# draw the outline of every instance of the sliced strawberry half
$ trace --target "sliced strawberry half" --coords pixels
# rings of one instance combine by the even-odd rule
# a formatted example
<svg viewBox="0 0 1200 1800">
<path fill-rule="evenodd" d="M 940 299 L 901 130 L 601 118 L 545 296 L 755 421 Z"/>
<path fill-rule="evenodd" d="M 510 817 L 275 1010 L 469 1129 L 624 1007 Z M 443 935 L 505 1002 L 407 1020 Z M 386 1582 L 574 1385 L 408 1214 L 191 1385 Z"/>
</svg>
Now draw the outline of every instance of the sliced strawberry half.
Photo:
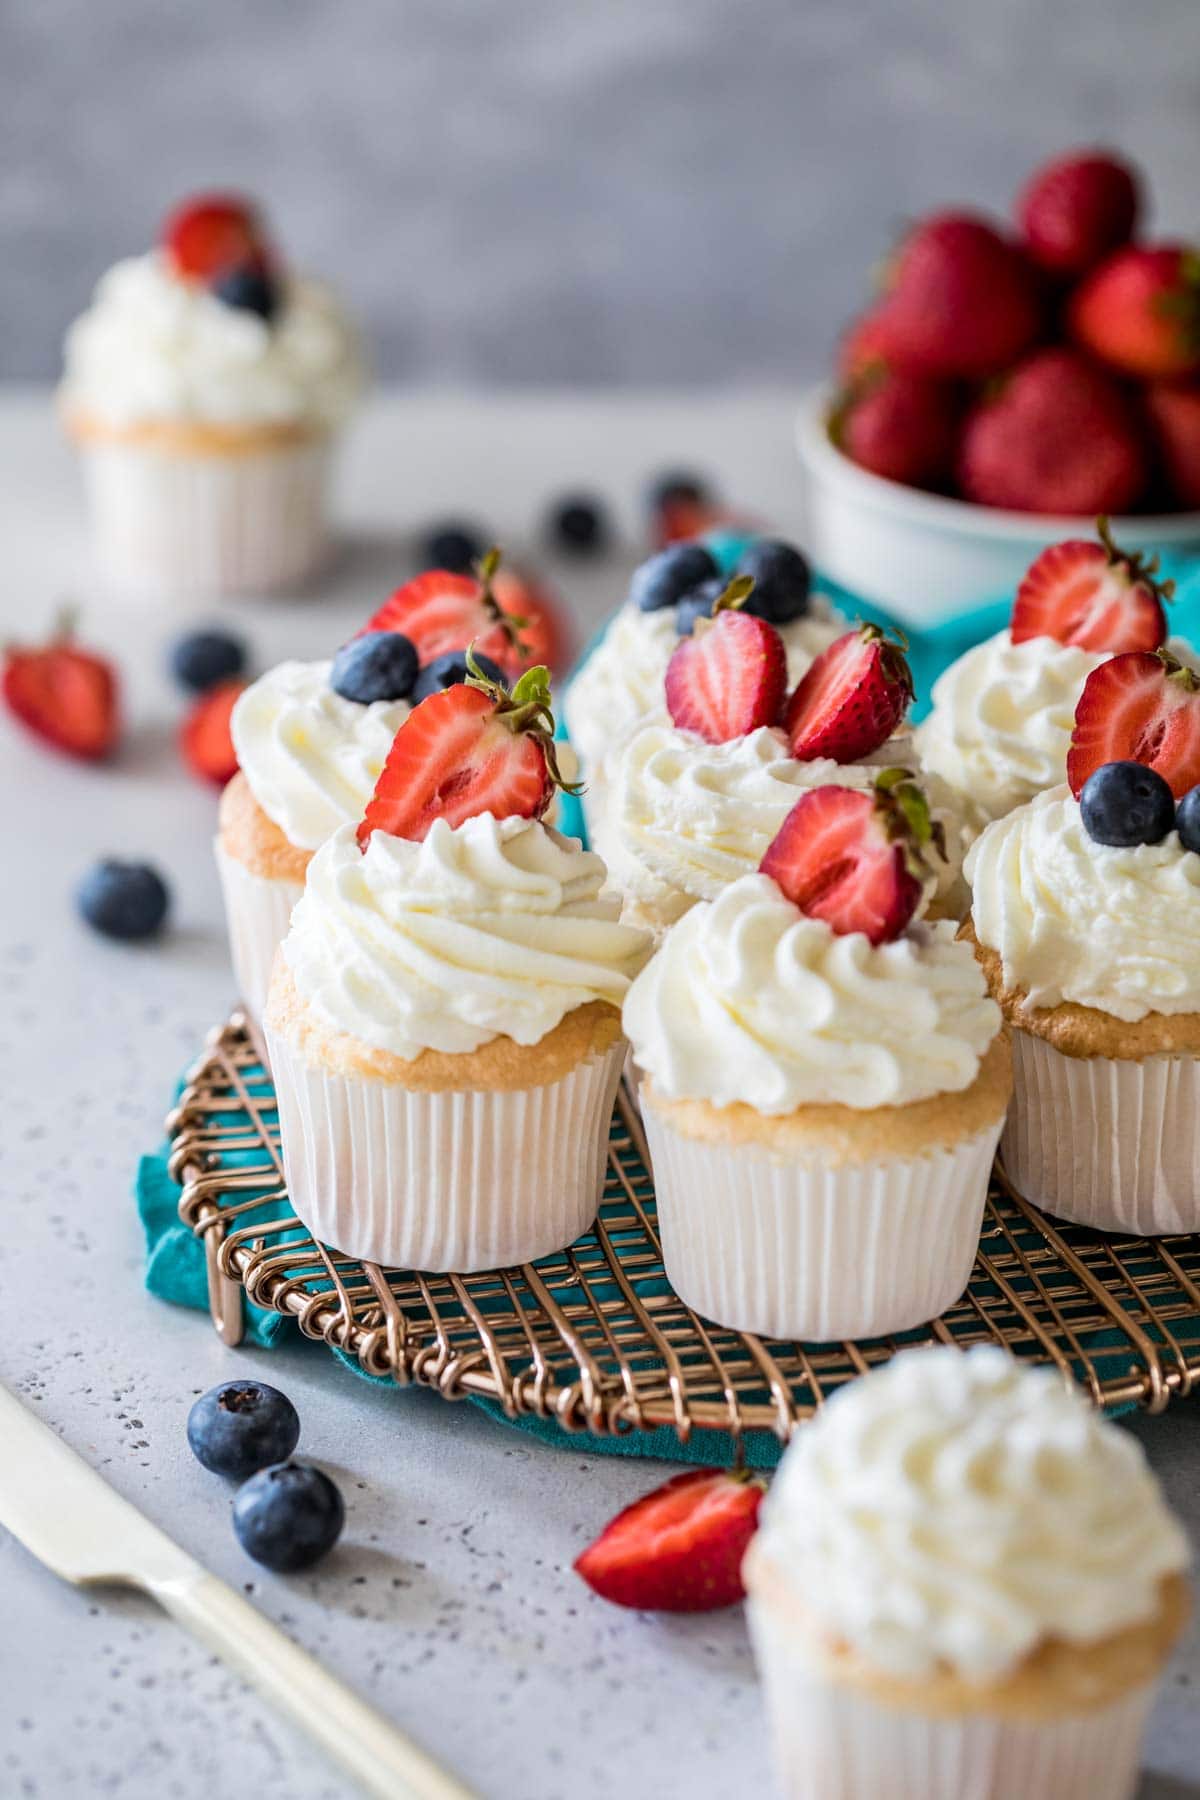
<svg viewBox="0 0 1200 1800">
<path fill-rule="evenodd" d="M 530 620 L 530 638 L 525 638 L 526 614 L 516 609 L 531 598 L 528 589 L 506 573 L 499 575 L 499 551 L 491 550 L 482 561 L 477 575 L 456 574 L 445 570 L 430 570 L 397 589 L 367 622 L 364 631 L 399 631 L 414 644 L 422 667 L 446 653 L 473 648 L 477 654 L 486 655 L 514 679 L 525 669 L 548 659 L 536 654 L 546 642 L 549 627 L 540 614 Z"/>
<path fill-rule="evenodd" d="M 1048 547 L 1034 560 L 1018 589 L 1010 626 L 1014 644 L 1040 636 L 1089 651 L 1114 653 L 1157 649 L 1165 641 L 1167 628 L 1163 602 L 1173 596 L 1174 582 L 1156 580 L 1157 558 L 1147 560 L 1122 550 L 1113 543 L 1106 519 L 1098 520 L 1099 541 L 1072 539 Z"/>
<path fill-rule="evenodd" d="M 742 1473 L 696 1469 L 680 1474 L 618 1513 L 574 1563 L 575 1570 L 599 1596 L 617 1604 L 638 1609 L 680 1612 L 707 1611 L 733 1604 L 744 1597 L 741 1563 L 755 1531 L 764 1490 L 762 1480 Z"/>
<path fill-rule="evenodd" d="M 73 642 L 68 624 L 63 624 L 46 644 L 34 647 L 11 645 L 3 652 L 2 692 L 9 709 L 32 731 L 64 752 L 84 760 L 101 760 L 111 752 L 119 737 L 121 725 L 118 681 L 111 663 Z"/>
<path fill-rule="evenodd" d="M 511 693 L 479 674 L 427 697 L 412 710 L 398 731 L 356 836 L 364 851 L 374 830 L 416 841 L 424 840 L 436 818 L 453 826 L 487 812 L 498 818 L 543 816 L 556 785 L 577 792 L 562 779 L 557 766 L 547 670 L 539 666 L 524 675 Z"/>
<path fill-rule="evenodd" d="M 179 739 L 181 752 L 190 769 L 203 779 L 223 787 L 238 770 L 238 762 L 231 731 L 232 710 L 247 685 L 243 680 L 231 679 L 220 683 L 204 692 L 188 712 L 180 729 Z"/>
<path fill-rule="evenodd" d="M 1136 761 L 1155 769 L 1168 783 L 1177 800 L 1200 782 L 1200 681 L 1166 649 L 1123 653 L 1098 666 L 1086 680 L 1075 714 L 1075 724 L 1067 760 L 1067 780 L 1077 799 L 1089 777 L 1101 766 L 1112 761 Z"/>
<path fill-rule="evenodd" d="M 883 745 L 900 722 L 913 698 L 913 679 L 902 644 L 887 638 L 877 626 L 866 624 L 842 636 L 819 655 L 801 679 L 788 702 L 783 722 L 794 756 L 803 761 L 825 756 L 841 763 L 852 763 Z"/>
<path fill-rule="evenodd" d="M 922 792 L 904 769 L 882 772 L 873 792 L 866 793 L 828 784 L 809 791 L 792 807 L 759 867 L 805 915 L 823 920 L 839 935 L 861 933 L 876 945 L 899 937 L 916 911 L 931 871 L 923 853 L 926 845 L 940 839 Z"/>
<path fill-rule="evenodd" d="M 668 710 L 675 726 L 695 732 L 710 743 L 723 743 L 778 722 L 787 688 L 786 653 L 780 633 L 766 620 L 737 610 L 754 587 L 752 577 L 735 577 L 716 601 L 711 619 L 697 619 L 690 636 L 682 639 L 672 655 L 666 671 L 665 691 Z"/>
<path fill-rule="evenodd" d="M 162 246 L 179 274 L 205 283 L 234 267 L 267 259 L 268 251 L 261 222 L 253 204 L 240 195 L 215 193 L 198 195 L 181 204 L 168 216 L 161 233 Z"/>
</svg>

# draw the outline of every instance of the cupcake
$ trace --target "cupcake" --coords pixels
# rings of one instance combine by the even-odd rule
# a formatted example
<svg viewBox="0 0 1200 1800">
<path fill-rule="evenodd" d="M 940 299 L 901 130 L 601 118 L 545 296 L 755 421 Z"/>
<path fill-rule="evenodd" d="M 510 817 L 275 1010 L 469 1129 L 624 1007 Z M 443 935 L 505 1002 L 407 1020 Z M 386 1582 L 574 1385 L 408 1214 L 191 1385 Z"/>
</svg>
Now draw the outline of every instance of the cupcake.
<svg viewBox="0 0 1200 1800">
<path fill-rule="evenodd" d="M 909 1349 L 837 1392 L 787 1449 L 743 1564 L 749 1627 L 765 1693 L 781 1794 L 803 1800 L 1126 1800 L 1135 1788 L 1142 1732 L 1158 1678 L 1188 1615 L 1189 1547 L 1136 1440 L 1098 1414 L 1053 1371 L 1023 1365 L 993 1345 L 964 1352 L 948 1347 Z"/>
<path fill-rule="evenodd" d="M 664 686 L 666 670 L 681 636 L 689 633 L 697 617 L 709 616 L 730 575 L 749 575 L 755 583 L 750 609 L 777 627 L 785 644 L 789 685 L 794 685 L 818 654 L 846 630 L 845 622 L 822 597 L 812 594 L 809 564 L 795 547 L 773 539 L 731 540 L 736 558 L 730 568 L 721 542 L 675 544 L 655 555 L 635 572 L 628 597 L 568 687 L 564 703 L 566 725 L 586 783 L 583 802 L 589 837 L 602 833 L 613 759 L 640 725 L 665 721 Z"/>
<path fill-rule="evenodd" d="M 1059 1217 L 1106 1231 L 1152 1234 L 1195 1230 L 1200 1224 L 1196 1169 L 1200 1164 L 1200 854 L 1200 683 L 1165 652 L 1118 656 L 1095 671 L 1084 688 L 1069 766 L 1071 785 L 1057 787 L 988 827 L 972 849 L 965 864 L 974 894 L 969 933 L 991 989 L 1013 1030 L 1014 1102 L 1001 1147 L 1007 1172 L 1021 1194 Z M 1157 744 L 1158 769 L 1138 762 L 1135 753 Z"/>
<path fill-rule="evenodd" d="M 629 992 L 623 1018 L 638 1068 L 666 1272 L 684 1301 L 722 1326 L 785 1338 L 826 1340 L 894 1333 L 928 1321 L 960 1296 L 971 1274 L 993 1158 L 1012 1084 L 1000 1014 L 952 923 L 914 919 L 929 873 L 922 853 L 931 828 L 921 792 L 899 772 L 887 772 L 871 794 L 830 784 L 800 795 L 756 872 L 691 910 L 670 931 Z"/>
<path fill-rule="evenodd" d="M 912 762 L 912 740 L 900 728 L 912 694 L 912 679 L 902 650 L 869 625 L 846 634 L 816 658 L 788 700 L 781 681 L 761 672 L 786 666 L 783 647 L 775 627 L 751 615 L 743 625 L 731 626 L 723 603 L 680 641 L 668 667 L 665 691 L 670 723 L 643 726 L 612 761 L 609 800 L 594 844 L 608 866 L 611 884 L 625 898 L 625 917 L 660 935 L 700 900 L 713 900 L 730 882 L 755 870 L 801 792 L 830 783 L 870 791 L 883 768 Z M 935 873 L 929 896 L 949 916 L 960 916 L 961 865 L 942 831 L 928 850 Z M 958 813 L 950 806 L 945 821 L 954 830 Z"/>
<path fill-rule="evenodd" d="M 59 400 L 65 426 L 81 455 L 97 559 L 111 585 L 133 595 L 205 596 L 263 591 L 299 582 L 320 562 L 326 547 L 328 474 L 333 440 L 360 396 L 364 375 L 356 337 L 340 306 L 322 286 L 282 271 L 255 208 L 236 196 L 208 195 L 187 201 L 168 218 L 156 250 L 117 262 L 101 279 L 90 307 L 68 331 Z"/>
<path fill-rule="evenodd" d="M 283 1158 L 292 1205 L 314 1236 L 348 1254 L 398 1266 L 469 1271 L 525 1262 L 562 1248 L 589 1227 L 602 1187 L 610 1116 L 624 1055 L 619 1006 L 649 947 L 644 933 L 619 923 L 617 902 L 600 898 L 605 872 L 600 859 L 542 822 L 556 775 L 544 668 L 523 677 L 511 695 L 485 679 L 452 686 L 418 704 L 398 732 L 364 819 L 338 829 L 313 857 L 274 971 L 264 1025 L 278 1103 Z"/>
<path fill-rule="evenodd" d="M 956 799 L 971 835 L 1063 779 L 1076 706 L 1089 673 L 1114 653 L 1159 647 L 1167 637 L 1163 603 L 1173 585 L 1155 581 L 1154 565 L 1117 549 L 1101 520 L 1099 541 L 1073 540 L 1053 545 L 1039 555 L 1019 586 L 1009 627 L 956 659 L 932 687 L 932 711 L 914 735 L 923 774 L 940 779 Z"/>
<path fill-rule="evenodd" d="M 466 647 L 476 645 L 478 664 L 496 680 L 520 673 L 532 652 L 492 597 L 491 582 L 499 558 L 493 552 L 476 578 L 433 569 L 398 588 L 334 660 L 283 662 L 243 692 L 232 711 L 231 730 L 240 771 L 223 791 L 215 850 L 239 992 L 253 1020 L 262 1016 L 274 956 L 301 893 L 310 856 L 339 826 L 360 821 L 411 703 L 466 677 Z"/>
</svg>

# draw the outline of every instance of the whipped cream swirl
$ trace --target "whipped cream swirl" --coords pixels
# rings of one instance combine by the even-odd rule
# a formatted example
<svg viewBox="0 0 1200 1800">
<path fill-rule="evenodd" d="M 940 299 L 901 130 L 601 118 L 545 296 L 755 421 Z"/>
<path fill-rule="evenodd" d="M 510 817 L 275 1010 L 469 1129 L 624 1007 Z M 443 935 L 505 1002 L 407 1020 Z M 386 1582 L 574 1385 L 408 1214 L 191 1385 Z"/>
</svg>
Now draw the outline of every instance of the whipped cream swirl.
<svg viewBox="0 0 1200 1800">
<path fill-rule="evenodd" d="M 1152 1012 L 1166 1014 L 1200 1012 L 1200 855 L 1184 850 L 1174 830 L 1158 844 L 1115 848 L 1095 843 L 1085 830 L 1078 803 L 1062 785 L 989 826 L 969 852 L 965 866 L 973 891 L 973 920 L 979 941 L 999 954 L 1006 984 L 1025 990 L 1031 1008 L 1048 1008 L 1070 1000 L 1132 1023 Z"/>
<path fill-rule="evenodd" d="M 1136 1439 L 1109 1423 L 1052 1371 L 1021 1364 L 997 1347 L 981 1345 L 965 1353 L 949 1347 L 910 1349 L 836 1393 L 815 1419 L 796 1433 L 767 1499 L 755 1551 L 827 1639 L 848 1645 L 875 1668 L 901 1678 L 921 1678 L 946 1668 L 972 1682 L 1001 1679 L 1048 1637 L 1089 1644 L 1155 1616 L 1162 1579 L 1188 1567 L 1190 1551 Z"/>
<path fill-rule="evenodd" d="M 158 251 L 120 261 L 101 278 L 91 305 L 67 332 L 61 399 L 68 413 L 118 428 L 161 422 L 227 427 L 304 426 L 325 430 L 339 424 L 354 406 L 365 382 L 357 335 L 337 301 L 323 285 L 295 277 L 285 281 L 280 310 L 270 323 L 251 310 L 226 305 L 201 284 L 179 278 Z"/>
<path fill-rule="evenodd" d="M 337 831 L 314 856 L 282 950 L 302 996 L 325 1025 L 408 1060 L 428 1049 L 461 1054 L 504 1034 L 523 1046 L 537 1043 L 571 1010 L 597 1000 L 619 1007 L 649 948 L 647 934 L 619 922 L 617 902 L 600 898 L 605 869 L 599 858 L 537 821 L 484 814 L 453 828 L 437 819 L 422 843 L 374 832 L 361 852 L 351 824 Z"/>
<path fill-rule="evenodd" d="M 241 695 L 232 714 L 231 729 L 237 759 L 258 804 L 295 847 L 313 850 L 343 824 L 361 820 L 397 731 L 410 711 L 408 701 L 380 701 L 364 705 L 341 697 L 330 685 L 331 661 L 286 661 L 267 672 Z"/>
<path fill-rule="evenodd" d="M 695 906 L 670 932 L 630 991 L 623 1016 L 636 1061 L 666 1098 L 703 1100 L 720 1107 L 741 1101 L 765 1115 L 784 1115 L 806 1105 L 835 1103 L 858 1109 L 897 1106 L 970 1087 L 1001 1021 L 967 944 L 956 942 L 952 923 L 914 924 L 899 940 L 874 947 L 863 934 L 836 935 L 825 922 L 802 915 L 768 876 L 752 873 L 729 885 L 715 901 Z"/>
</svg>

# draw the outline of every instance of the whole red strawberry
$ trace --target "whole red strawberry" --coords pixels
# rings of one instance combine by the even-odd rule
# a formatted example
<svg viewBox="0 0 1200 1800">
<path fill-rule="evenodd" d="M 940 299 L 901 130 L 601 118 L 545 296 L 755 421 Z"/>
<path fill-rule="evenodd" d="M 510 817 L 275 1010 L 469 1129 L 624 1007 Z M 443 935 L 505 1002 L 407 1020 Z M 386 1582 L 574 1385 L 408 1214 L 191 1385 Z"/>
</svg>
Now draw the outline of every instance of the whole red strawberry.
<svg viewBox="0 0 1200 1800">
<path fill-rule="evenodd" d="M 832 439 L 855 463 L 885 478 L 916 487 L 936 487 L 944 482 L 953 466 L 961 408 L 956 387 L 931 377 L 880 366 L 859 379 L 835 410 L 830 425 Z"/>
<path fill-rule="evenodd" d="M 433 569 L 396 589 L 368 621 L 363 631 L 400 631 L 415 646 L 422 668 L 445 654 L 473 647 L 477 655 L 487 656 L 512 678 L 543 660 L 542 647 L 557 649 L 556 632 L 531 589 L 500 572 L 500 551 L 493 549 L 483 558 L 474 576 Z"/>
<path fill-rule="evenodd" d="M 924 795 L 905 769 L 883 771 L 873 792 L 866 793 L 829 784 L 808 791 L 793 806 L 760 863 L 761 872 L 773 878 L 785 896 L 807 916 L 822 919 L 839 935 L 862 933 L 874 944 L 892 941 L 903 932 L 916 911 L 931 873 L 923 848 L 937 837 Z"/>
<path fill-rule="evenodd" d="M 1098 520 L 1098 540 L 1070 540 L 1049 546 L 1034 560 L 1018 588 L 1010 628 L 1013 643 L 1042 636 L 1089 651 L 1114 653 L 1156 649 L 1165 641 L 1167 630 L 1163 601 L 1172 598 L 1174 583 L 1156 579 L 1158 561 L 1121 550 L 1113 541 L 1106 518 Z"/>
<path fill-rule="evenodd" d="M 1144 399 L 1160 461 L 1168 479 L 1174 499 L 1184 508 L 1200 508 L 1200 382 L 1164 382 L 1151 383 L 1146 390 Z"/>
<path fill-rule="evenodd" d="M 1018 248 L 984 220 L 967 213 L 940 212 L 914 228 L 904 240 L 891 265 L 886 295 L 876 314 L 882 349 L 896 365 L 943 377 L 984 378 L 1006 368 L 1034 342 L 1042 328 L 1042 308 L 1037 279 Z"/>
<path fill-rule="evenodd" d="M 803 761 L 825 756 L 843 764 L 855 762 L 880 747 L 898 726 L 913 698 L 913 679 L 902 644 L 889 640 L 877 626 L 866 624 L 842 636 L 818 656 L 802 678 L 787 703 L 783 724 L 794 756 Z"/>
<path fill-rule="evenodd" d="M 235 678 L 219 683 L 203 692 L 197 699 L 183 721 L 179 737 L 181 752 L 190 769 L 203 779 L 223 787 L 238 770 L 238 762 L 231 731 L 232 712 L 247 683 Z"/>
<path fill-rule="evenodd" d="M 1106 259 L 1078 286 L 1067 309 L 1070 333 L 1081 346 L 1123 374 L 1147 379 L 1184 377 L 1200 370 L 1200 252 L 1181 245 L 1127 246 Z"/>
<path fill-rule="evenodd" d="M 64 621 L 45 645 L 33 646 L 10 645 L 4 650 L 0 688 L 11 712 L 40 737 L 69 754 L 84 760 L 99 760 L 110 754 L 119 739 L 121 724 L 118 681 L 111 663 L 78 645 L 72 637 L 69 624 Z"/>
<path fill-rule="evenodd" d="M 638 1609 L 683 1612 L 707 1611 L 733 1604 L 745 1596 L 740 1571 L 743 1557 L 756 1528 L 764 1487 L 762 1480 L 745 1474 L 695 1469 L 676 1476 L 619 1513 L 577 1559 L 573 1567 L 598 1595 L 617 1604 Z"/>
<path fill-rule="evenodd" d="M 160 238 L 167 256 L 179 274 L 205 283 L 233 268 L 265 260 L 268 254 L 266 239 L 256 208 L 245 197 L 235 194 L 213 193 L 196 195 L 181 204 L 167 217 Z"/>
<path fill-rule="evenodd" d="M 356 836 L 364 851 L 374 830 L 416 841 L 423 841 L 437 818 L 454 827 L 475 816 L 541 818 L 557 786 L 576 792 L 562 779 L 557 766 L 547 668 L 537 667 L 523 674 L 511 693 L 479 673 L 477 663 L 465 683 L 454 684 L 421 700 L 400 726 Z"/>
<path fill-rule="evenodd" d="M 1143 430 L 1123 390 L 1108 374 L 1072 350 L 1055 348 L 1038 351 L 1019 364 L 997 388 L 980 399 L 965 422 L 958 455 L 958 484 L 964 497 L 982 504 L 1020 511 L 1064 515 L 1091 515 L 1127 511 L 1137 502 L 1147 484 L 1149 465 Z"/>
<path fill-rule="evenodd" d="M 1105 151 L 1072 151 L 1037 170 L 1022 192 L 1017 203 L 1017 216 L 1027 253 L 1050 275 L 1062 278 L 1078 278 L 1132 236 L 1139 209 L 1139 187 L 1136 172 L 1123 160 Z"/>
<path fill-rule="evenodd" d="M 777 629 L 765 619 L 737 610 L 754 588 L 752 578 L 737 576 L 717 599 L 712 617 L 695 621 L 691 635 L 682 639 L 672 654 L 664 679 L 668 711 L 675 726 L 694 732 L 710 743 L 724 743 L 778 722 L 786 692 L 787 674 L 785 645 Z"/>
<path fill-rule="evenodd" d="M 1089 777 L 1105 763 L 1134 760 L 1153 768 L 1167 781 L 1177 801 L 1200 782 L 1200 681 L 1166 649 L 1149 652 L 1132 652 L 1114 657 L 1091 672 L 1077 705 L 1066 776 L 1077 799 Z"/>
</svg>

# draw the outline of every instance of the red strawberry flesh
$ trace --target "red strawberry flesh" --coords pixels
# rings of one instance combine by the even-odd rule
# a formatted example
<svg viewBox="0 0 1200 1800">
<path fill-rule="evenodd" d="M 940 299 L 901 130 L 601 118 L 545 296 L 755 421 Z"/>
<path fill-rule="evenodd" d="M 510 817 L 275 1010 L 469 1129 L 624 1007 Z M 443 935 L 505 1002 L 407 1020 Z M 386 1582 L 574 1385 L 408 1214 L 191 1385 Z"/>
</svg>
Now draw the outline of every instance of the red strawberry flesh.
<svg viewBox="0 0 1200 1800">
<path fill-rule="evenodd" d="M 1014 644 L 1040 636 L 1093 652 L 1117 653 L 1158 648 L 1166 638 L 1166 618 L 1152 569 L 1119 551 L 1110 542 L 1079 539 L 1051 545 L 1033 562 L 1018 588 L 1010 631 Z"/>
<path fill-rule="evenodd" d="M 893 940 L 905 929 L 922 897 L 923 883 L 910 867 L 905 842 L 891 836 L 874 795 L 827 784 L 807 792 L 792 808 L 760 864 L 761 872 L 773 878 L 786 897 L 808 916 L 824 920 L 837 934 L 863 933 L 873 945 Z"/>
<path fill-rule="evenodd" d="M 1137 761 L 1155 769 L 1169 784 L 1177 800 L 1200 782 L 1200 681 L 1166 651 L 1119 654 L 1093 671 L 1085 684 L 1077 709 L 1067 764 L 1067 780 L 1077 799 L 1090 775 L 1109 761 Z"/>
<path fill-rule="evenodd" d="M 496 817 L 540 817 L 550 802 L 552 788 L 545 750 L 536 735 L 514 730 L 499 717 L 496 702 L 488 693 L 464 684 L 456 684 L 421 701 L 400 727 L 357 834 L 363 850 L 375 830 L 416 841 L 424 840 L 436 818 L 454 826 L 488 811 Z"/>
<path fill-rule="evenodd" d="M 494 599 L 490 605 L 477 577 L 432 569 L 397 589 L 369 620 L 364 631 L 399 631 L 414 644 L 422 667 L 444 654 L 474 647 L 476 653 L 489 657 L 512 678 L 559 651 L 555 629 L 544 603 L 506 571 L 497 571 L 493 579 Z"/>
<path fill-rule="evenodd" d="M 121 727 L 118 683 L 112 666 L 102 658 L 77 646 L 64 634 L 39 647 L 9 646 L 3 658 L 2 692 L 9 709 L 32 731 L 64 752 L 84 760 L 99 760 L 110 754 L 118 739 Z"/>
<path fill-rule="evenodd" d="M 842 764 L 853 762 L 879 748 L 895 730 L 913 697 L 912 676 L 901 648 L 872 626 L 864 626 L 839 638 L 816 659 L 799 682 L 788 703 L 783 721 L 794 756 L 804 761 L 826 756 Z"/>
<path fill-rule="evenodd" d="M 675 726 L 692 731 L 711 743 L 725 742 L 778 722 L 786 691 L 786 653 L 779 632 L 766 620 L 728 608 L 717 612 L 711 622 L 700 620 L 691 636 L 680 640 L 666 671 L 665 688 L 668 710 Z"/>
<path fill-rule="evenodd" d="M 680 1612 L 708 1611 L 733 1604 L 745 1596 L 740 1566 L 756 1527 L 764 1488 L 758 1479 L 702 1469 L 684 1472 L 620 1512 L 575 1562 L 574 1568 L 598 1595 L 619 1605 L 648 1610 Z"/>
</svg>

